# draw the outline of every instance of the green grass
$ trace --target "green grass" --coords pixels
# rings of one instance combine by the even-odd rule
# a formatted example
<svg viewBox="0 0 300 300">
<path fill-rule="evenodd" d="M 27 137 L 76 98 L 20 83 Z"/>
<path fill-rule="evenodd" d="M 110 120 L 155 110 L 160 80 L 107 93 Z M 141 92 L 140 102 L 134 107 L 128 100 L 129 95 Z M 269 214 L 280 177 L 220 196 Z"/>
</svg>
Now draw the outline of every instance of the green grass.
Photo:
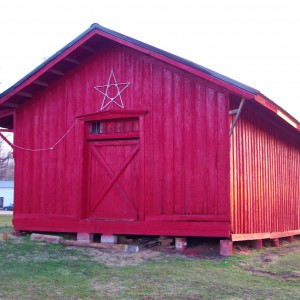
<svg viewBox="0 0 300 300">
<path fill-rule="evenodd" d="M 12 225 L 12 216 L 10 215 L 0 215 L 0 227 L 5 225 L 6 224 Z"/>
<path fill-rule="evenodd" d="M 0 243 L 0 299 L 131 299 L 300 299 L 300 277 L 296 276 L 300 270 L 300 239 L 291 244 L 286 244 L 278 248 L 265 248 L 261 252 L 254 251 L 247 255 L 234 255 L 230 258 L 198 259 L 176 254 L 158 253 L 147 251 L 142 251 L 138 253 L 127 253 L 111 251 L 92 250 L 88 248 L 78 248 L 30 241 L 28 236 Z M 3 222 L 3 216 L 0 216 L 0 222 Z"/>
<path fill-rule="evenodd" d="M 10 230 L 11 232 L 12 228 L 12 216 L 10 215 L 0 215 L 0 233 Z"/>
<path fill-rule="evenodd" d="M 283 244 L 278 248 L 266 248 L 262 251 L 253 253 L 246 259 L 242 261 L 240 265 L 246 270 L 253 273 L 260 275 L 268 276 L 272 278 L 280 278 L 286 282 L 294 282 L 299 285 L 300 281 L 300 241 L 299 239 L 292 243 L 288 243 L 283 241 Z"/>
</svg>

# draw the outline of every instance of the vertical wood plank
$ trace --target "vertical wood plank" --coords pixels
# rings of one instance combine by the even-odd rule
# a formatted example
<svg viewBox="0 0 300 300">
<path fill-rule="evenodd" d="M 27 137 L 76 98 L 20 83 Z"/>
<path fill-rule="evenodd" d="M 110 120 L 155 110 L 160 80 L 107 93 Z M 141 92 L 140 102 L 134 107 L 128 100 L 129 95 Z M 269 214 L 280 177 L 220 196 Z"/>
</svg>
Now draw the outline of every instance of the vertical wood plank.
<svg viewBox="0 0 300 300">
<path fill-rule="evenodd" d="M 162 143 L 163 139 L 162 104 L 159 99 L 162 99 L 162 71 L 160 67 L 153 65 L 152 90 L 152 123 L 154 127 L 153 134 L 153 150 L 152 154 L 153 156 L 152 160 L 155 165 L 153 169 L 153 193 L 154 197 L 152 198 L 153 208 L 153 212 L 156 214 L 162 214 L 162 195 L 163 167 L 164 163 L 163 156 L 163 148 Z"/>
<path fill-rule="evenodd" d="M 194 96 L 193 83 L 188 79 L 184 79 L 183 94 L 183 130 L 184 128 L 182 151 L 183 149 L 183 167 L 184 187 L 184 214 L 193 214 L 194 211 L 193 198 L 194 179 L 193 172 L 193 126 L 194 112 L 192 109 L 194 102 Z"/>
<path fill-rule="evenodd" d="M 217 170 L 217 151 L 216 147 L 217 141 L 216 137 L 217 133 L 217 125 L 216 127 L 217 122 L 216 115 L 216 91 L 211 88 L 207 88 L 206 97 L 206 120 L 207 132 L 209 132 L 206 137 L 207 137 L 206 142 L 206 150 L 207 162 L 206 166 L 207 182 L 207 194 L 208 200 L 206 205 L 206 209 L 205 213 L 210 214 L 214 214 L 217 205 L 216 200 L 216 193 L 217 189 L 216 184 L 215 177 Z"/>
<path fill-rule="evenodd" d="M 235 194 L 231 188 L 231 200 L 234 205 L 232 208 L 233 232 L 245 233 L 284 232 L 298 228 L 294 221 L 295 217 L 299 219 L 299 200 L 294 207 L 294 196 L 298 188 L 292 183 L 290 178 L 296 178 L 300 172 L 296 166 L 300 156 L 299 145 L 299 140 L 291 137 L 295 134 L 270 121 L 263 113 L 258 111 L 253 107 L 247 104 L 235 129 L 235 133 L 238 138 L 231 137 L 231 156 L 233 160 L 232 168 L 234 167 L 239 176 L 242 180 L 235 178 L 233 183 L 242 193 Z M 237 156 L 233 155 L 237 152 Z"/>
<path fill-rule="evenodd" d="M 195 195 L 194 193 L 195 201 L 195 214 L 204 214 L 204 204 L 207 200 L 206 186 L 205 182 L 206 180 L 205 164 L 206 164 L 206 123 L 205 124 L 206 116 L 205 87 L 202 82 L 197 82 L 195 89 L 195 142 L 194 171 Z"/>
<path fill-rule="evenodd" d="M 163 173 L 162 178 L 162 213 L 168 215 L 173 213 L 173 201 L 174 197 L 173 192 L 173 173 L 174 169 L 173 160 L 174 155 L 173 150 L 174 133 L 173 126 L 174 126 L 173 115 L 174 104 L 173 99 L 173 88 L 172 73 L 165 69 L 163 69 L 162 88 L 162 126 L 162 139 L 161 141 L 163 149 L 163 164 L 161 167 Z"/>
<path fill-rule="evenodd" d="M 174 74 L 173 78 L 174 86 L 174 146 L 174 181 L 173 179 L 174 184 L 173 188 L 174 192 L 174 214 L 182 214 L 184 211 L 183 201 L 184 197 L 183 158 L 183 153 L 182 149 L 183 141 L 183 118 L 182 114 L 183 108 L 182 98 L 183 94 L 183 88 L 182 81 L 183 83 L 183 78 L 177 74 Z"/>
<path fill-rule="evenodd" d="M 229 149 L 229 138 L 228 140 L 229 125 L 228 110 L 229 112 L 228 96 L 223 93 L 218 92 L 217 97 L 217 115 L 218 113 L 217 122 L 217 185 L 217 206 L 214 214 L 229 215 L 229 203 L 228 199 L 230 182 Z M 225 201 L 221 201 L 222 198 Z"/>
</svg>

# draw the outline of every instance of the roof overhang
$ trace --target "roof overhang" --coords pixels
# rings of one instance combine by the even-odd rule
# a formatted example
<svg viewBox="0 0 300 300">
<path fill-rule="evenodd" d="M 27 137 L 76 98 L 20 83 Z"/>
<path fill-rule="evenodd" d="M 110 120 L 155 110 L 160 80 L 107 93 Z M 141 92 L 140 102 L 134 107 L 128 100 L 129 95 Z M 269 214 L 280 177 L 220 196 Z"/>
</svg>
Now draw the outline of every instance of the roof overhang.
<svg viewBox="0 0 300 300">
<path fill-rule="evenodd" d="M 297 130 L 300 131 L 300 124 L 298 120 L 292 116 L 281 107 L 261 93 L 258 93 L 254 98 L 255 101 L 261 105 L 266 108 L 271 112 L 273 113 L 274 117 L 278 117 L 280 120 L 285 122 Z"/>
</svg>

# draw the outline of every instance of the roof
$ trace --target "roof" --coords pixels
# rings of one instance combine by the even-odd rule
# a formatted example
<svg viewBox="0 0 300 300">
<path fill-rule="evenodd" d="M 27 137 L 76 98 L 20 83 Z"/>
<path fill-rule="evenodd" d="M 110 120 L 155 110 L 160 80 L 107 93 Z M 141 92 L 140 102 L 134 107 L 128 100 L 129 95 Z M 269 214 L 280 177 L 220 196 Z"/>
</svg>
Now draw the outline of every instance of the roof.
<svg viewBox="0 0 300 300">
<path fill-rule="evenodd" d="M 300 123 L 275 103 L 261 94 L 258 90 L 207 68 L 183 58 L 152 46 L 137 40 L 94 23 L 88 29 L 57 52 L 5 91 L 0 94 L 0 127 L 12 128 L 13 120 L 13 111 L 23 102 L 29 100 L 39 91 L 48 87 L 50 82 L 64 75 L 68 70 L 77 65 L 87 56 L 97 51 L 101 46 L 105 40 L 109 39 L 138 50 L 152 56 L 195 74 L 224 87 L 246 99 L 253 99 L 274 112 L 280 111 L 296 124 L 296 128 L 300 130 Z"/>
<path fill-rule="evenodd" d="M 0 181 L 0 188 L 14 188 L 14 181 Z"/>
</svg>

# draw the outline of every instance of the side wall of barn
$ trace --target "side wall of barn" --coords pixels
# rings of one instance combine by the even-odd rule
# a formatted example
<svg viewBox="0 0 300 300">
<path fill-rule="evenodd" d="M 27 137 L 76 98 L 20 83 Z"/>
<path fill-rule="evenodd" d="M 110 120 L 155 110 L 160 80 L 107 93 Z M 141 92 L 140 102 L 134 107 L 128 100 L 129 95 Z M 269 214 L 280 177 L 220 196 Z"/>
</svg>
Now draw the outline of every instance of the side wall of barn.
<svg viewBox="0 0 300 300">
<path fill-rule="evenodd" d="M 127 233 L 141 233 L 142 228 L 154 228 L 151 232 L 164 233 L 163 228 L 170 228 L 166 232 L 175 234 L 179 232 L 184 235 L 229 235 L 229 147 L 228 134 L 229 128 L 228 111 L 229 107 L 227 91 L 200 78 L 136 51 L 112 42 L 106 42 L 98 53 L 94 54 L 83 63 L 49 86 L 47 90 L 19 108 L 16 113 L 15 142 L 20 148 L 16 148 L 16 201 L 14 223 L 17 229 L 76 231 L 80 221 L 80 230 L 100 231 L 97 220 L 87 221 L 81 219 L 81 208 L 85 205 L 86 197 L 84 184 L 88 175 L 84 173 L 86 169 L 84 124 L 76 117 L 99 112 L 104 97 L 93 87 L 107 84 L 112 69 L 118 82 L 131 83 L 122 93 L 124 104 L 124 110 L 113 103 L 106 108 L 112 111 L 145 111 L 143 139 L 143 164 L 144 192 L 139 198 L 144 208 L 143 224 L 131 225 Z M 204 226 L 199 232 L 196 222 L 203 222 Z M 44 150 L 58 142 L 52 150 Z M 119 224 L 119 230 L 127 228 Z"/>
<path fill-rule="evenodd" d="M 233 240 L 241 240 L 265 238 L 273 238 L 292 235 L 300 233 L 300 188 L 298 181 L 300 174 L 300 141 L 299 134 L 282 122 L 278 121 L 278 117 L 274 122 L 274 115 L 262 110 L 253 102 L 247 102 L 243 109 L 232 136 L 230 157 L 231 163 L 231 231 L 233 235 Z M 238 103 L 233 100 L 232 109 L 237 107 Z"/>
</svg>

